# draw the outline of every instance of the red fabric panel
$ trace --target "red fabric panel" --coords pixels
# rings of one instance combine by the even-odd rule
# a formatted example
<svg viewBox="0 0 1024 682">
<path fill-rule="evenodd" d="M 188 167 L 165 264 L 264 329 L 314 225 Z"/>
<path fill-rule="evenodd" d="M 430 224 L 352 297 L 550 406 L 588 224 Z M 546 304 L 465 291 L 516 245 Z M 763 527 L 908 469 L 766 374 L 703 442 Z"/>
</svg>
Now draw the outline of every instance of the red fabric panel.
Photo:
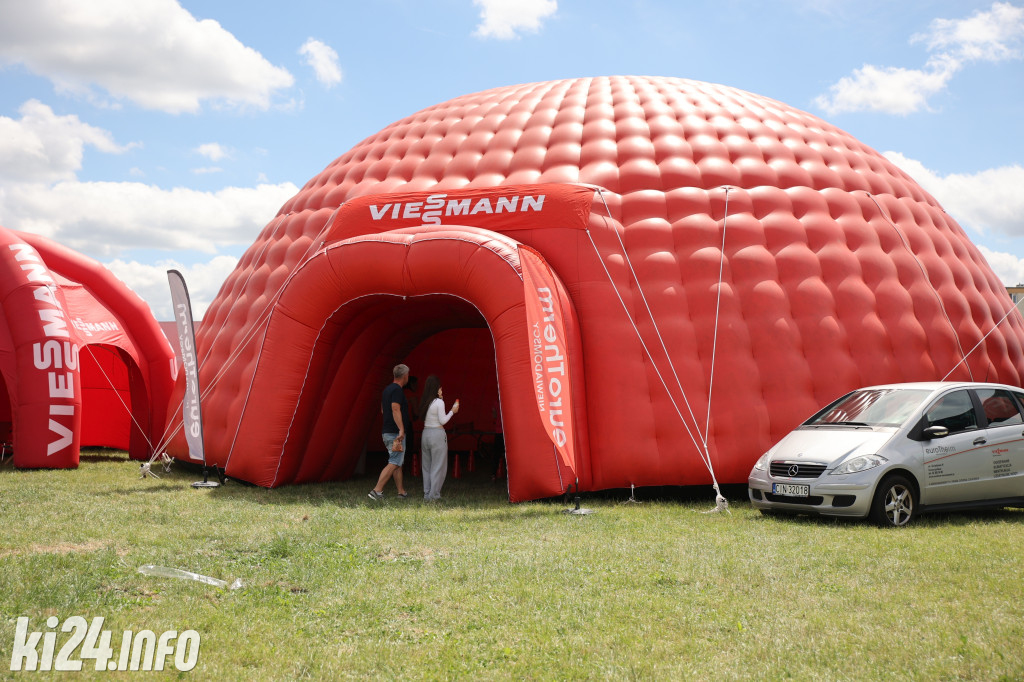
<svg viewBox="0 0 1024 682">
<path fill-rule="evenodd" d="M 131 428 L 131 406 L 132 402 L 128 369 L 117 351 L 108 347 L 89 345 L 82 349 L 79 356 L 81 365 L 82 403 L 81 446 L 94 446 L 109 447 L 127 450 L 130 444 Z"/>
</svg>

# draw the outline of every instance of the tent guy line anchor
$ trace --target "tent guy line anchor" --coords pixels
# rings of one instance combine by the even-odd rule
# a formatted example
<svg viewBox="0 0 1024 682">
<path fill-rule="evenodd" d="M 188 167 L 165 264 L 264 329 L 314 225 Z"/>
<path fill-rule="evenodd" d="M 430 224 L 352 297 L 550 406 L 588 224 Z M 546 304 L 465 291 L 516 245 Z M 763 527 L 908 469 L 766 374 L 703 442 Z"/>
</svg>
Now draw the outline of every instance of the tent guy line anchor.
<svg viewBox="0 0 1024 682">
<path fill-rule="evenodd" d="M 140 478 L 145 478 L 148 476 L 152 476 L 155 478 L 160 478 L 159 475 L 152 471 L 152 465 L 154 460 L 147 461 L 149 462 L 140 463 Z M 169 473 L 174 460 L 164 451 L 160 456 L 160 457 L 165 473 Z"/>
<path fill-rule="evenodd" d="M 713 486 L 716 493 L 716 508 L 699 513 L 706 514 L 725 512 L 731 515 L 731 511 L 729 508 L 728 500 L 722 495 L 716 482 Z"/>
</svg>

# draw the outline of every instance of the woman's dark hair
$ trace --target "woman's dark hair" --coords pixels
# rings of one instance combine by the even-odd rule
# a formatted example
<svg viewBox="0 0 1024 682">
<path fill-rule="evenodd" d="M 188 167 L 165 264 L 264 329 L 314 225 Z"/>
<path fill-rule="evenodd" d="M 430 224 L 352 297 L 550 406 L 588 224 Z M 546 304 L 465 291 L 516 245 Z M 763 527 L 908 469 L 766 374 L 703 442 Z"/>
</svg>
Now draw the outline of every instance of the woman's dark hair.
<svg viewBox="0 0 1024 682">
<path fill-rule="evenodd" d="M 421 396 L 420 407 L 419 413 L 421 418 L 425 418 L 427 410 L 430 405 L 438 396 L 438 392 L 441 387 L 441 383 L 436 375 L 429 375 L 426 381 L 425 387 Z"/>
</svg>

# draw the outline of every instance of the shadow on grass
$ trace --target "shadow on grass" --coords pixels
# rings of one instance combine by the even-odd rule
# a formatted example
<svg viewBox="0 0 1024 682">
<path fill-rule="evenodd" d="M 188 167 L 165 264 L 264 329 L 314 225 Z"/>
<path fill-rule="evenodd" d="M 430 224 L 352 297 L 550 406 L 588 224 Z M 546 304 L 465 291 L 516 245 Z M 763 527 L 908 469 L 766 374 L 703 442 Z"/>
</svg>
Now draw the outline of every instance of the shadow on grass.
<svg viewBox="0 0 1024 682">
<path fill-rule="evenodd" d="M 543 517 L 562 517 L 563 505 L 556 505 L 543 504 L 533 506 L 524 510 L 517 507 L 513 510 L 511 504 L 502 509 L 495 509 L 486 513 L 474 514 L 469 520 L 476 522 L 488 522 L 514 520 L 522 520 Z M 464 507 L 480 509 L 479 505 L 473 505 L 466 503 Z"/>
<path fill-rule="evenodd" d="M 114 454 L 92 454 L 86 455 L 84 454 L 80 456 L 80 463 L 114 462 L 130 462 L 131 460 L 124 456 L 118 456 Z"/>
<path fill-rule="evenodd" d="M 1013 523 L 1017 524 L 1024 523 L 1024 510 L 1013 508 L 992 508 L 988 509 L 968 510 L 956 512 L 942 512 L 925 514 L 914 520 L 914 524 L 933 526 L 963 526 L 979 524 L 996 524 Z"/>
<path fill-rule="evenodd" d="M 368 474 L 341 481 L 292 485 L 271 489 L 232 479 L 218 489 L 192 490 L 190 484 L 203 478 L 202 466 L 176 460 L 168 473 L 155 464 L 160 483 L 139 481 L 137 461 L 130 460 L 125 452 L 103 448 L 83 449 L 80 461 L 83 466 L 124 463 L 125 480 L 112 479 L 113 486 L 97 495 L 126 497 L 140 493 L 168 493 L 180 490 L 189 495 L 212 495 L 227 501 L 249 501 L 258 505 L 332 507 L 351 509 L 382 507 L 391 509 L 427 507 L 421 498 L 421 479 L 406 475 L 410 498 L 403 500 L 396 498 L 391 482 L 385 503 L 371 501 L 365 496 L 377 478 Z M 560 515 L 574 506 L 574 493 L 517 505 L 508 501 L 507 483 L 503 480 L 492 481 L 487 473 L 478 471 L 456 479 L 451 476 L 445 485 L 446 498 L 438 509 L 477 511 L 469 519 L 483 522 L 510 517 L 532 517 Z M 710 511 L 714 505 L 714 489 L 709 485 L 610 489 L 579 494 L 582 507 L 611 503 L 626 504 L 631 501 L 688 505 L 707 504 Z M 1024 523 L 1024 509 L 1003 508 L 922 514 L 911 523 L 912 527 L 959 527 L 963 526 Z M 748 520 L 754 523 L 782 523 L 820 527 L 851 527 L 872 525 L 868 520 L 780 512 L 772 516 L 752 515 Z M 734 510 L 749 510 L 746 484 L 724 484 L 719 487 Z M 16 469 L 9 456 L 0 462 L 0 476 L 15 474 L 31 476 L 48 470 Z M 211 471 L 209 479 L 216 480 Z"/>
<path fill-rule="evenodd" d="M 126 452 L 108 448 L 90 448 L 81 450 L 79 460 L 79 465 L 93 463 L 116 462 L 131 462 Z M 21 469 L 14 467 L 12 454 L 7 452 L 0 463 L 0 474 L 15 472 L 27 472 L 36 470 L 45 471 L 54 471 L 64 469 L 64 467 L 57 468 Z"/>
<path fill-rule="evenodd" d="M 318 507 L 329 506 L 355 509 L 365 507 L 384 506 L 395 508 L 402 506 L 417 507 L 426 505 L 421 499 L 422 489 L 420 479 L 406 476 L 409 499 L 398 499 L 390 482 L 384 504 L 368 499 L 367 494 L 376 481 L 376 476 L 358 476 L 342 481 L 295 484 L 274 488 L 266 488 L 230 478 L 220 487 L 202 490 L 190 490 L 191 483 L 203 480 L 202 466 L 175 460 L 169 472 L 154 466 L 162 484 L 155 485 L 120 487 L 105 494 L 114 495 L 129 495 L 139 491 L 163 492 L 181 490 L 193 495 L 208 495 L 227 501 L 243 501 L 255 504 L 280 506 L 295 505 Z M 496 484 L 483 475 L 451 481 L 444 487 L 448 495 L 440 508 L 508 509 L 510 505 L 504 483 Z M 209 480 L 218 480 L 211 470 L 208 474 Z"/>
<path fill-rule="evenodd" d="M 715 489 L 709 484 L 696 486 L 655 486 L 631 489 L 627 488 L 620 488 L 584 493 L 580 495 L 582 500 L 606 500 L 625 502 L 632 499 L 637 502 L 664 502 L 691 503 L 708 502 L 713 506 L 715 502 Z M 731 504 L 746 503 L 748 499 L 746 484 L 720 484 L 719 489 L 723 495 Z"/>
<path fill-rule="evenodd" d="M 907 527 L 929 527 L 936 528 L 956 526 L 1011 524 L 1024 524 L 1024 510 L 1012 508 L 991 508 L 950 512 L 924 513 L 914 518 Z M 753 520 L 768 523 L 774 522 L 821 527 L 878 527 L 873 522 L 866 518 L 861 519 L 844 517 L 833 517 L 777 511 L 767 515 L 761 515 Z M 880 530 L 897 532 L 902 529 L 880 528 Z"/>
<path fill-rule="evenodd" d="M 107 496 L 128 496 L 142 494 L 165 493 L 184 489 L 181 485 L 169 482 L 165 482 L 154 486 L 127 488 L 117 488 L 95 493 L 93 494 L 98 497 Z"/>
<path fill-rule="evenodd" d="M 872 524 L 866 519 L 860 519 L 844 517 L 836 517 L 822 516 L 785 511 L 775 511 L 767 514 L 761 513 L 751 519 L 756 522 L 769 523 L 784 523 L 796 525 L 803 525 L 821 527 L 849 527 L 863 525 L 868 526 Z"/>
</svg>

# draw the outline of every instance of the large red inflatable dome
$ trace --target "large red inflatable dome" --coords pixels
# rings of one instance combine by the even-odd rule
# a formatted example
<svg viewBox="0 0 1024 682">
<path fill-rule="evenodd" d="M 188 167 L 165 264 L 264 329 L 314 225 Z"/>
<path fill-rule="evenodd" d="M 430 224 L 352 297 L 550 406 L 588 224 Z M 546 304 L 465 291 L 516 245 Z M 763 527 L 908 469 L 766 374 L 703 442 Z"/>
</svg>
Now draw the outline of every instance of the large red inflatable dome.
<svg viewBox="0 0 1024 682">
<path fill-rule="evenodd" d="M 604 77 L 517 85 L 456 98 L 395 122 L 335 160 L 285 205 L 248 250 L 207 312 L 198 342 L 204 396 L 206 453 L 231 476 L 265 486 L 347 477 L 364 451 L 379 449 L 379 396 L 395 364 L 405 361 L 415 375 L 440 374 L 447 397 L 463 399 L 458 421 L 487 432 L 500 412 L 507 449 L 510 498 L 515 501 L 557 495 L 567 490 L 709 483 L 744 482 L 754 460 L 796 424 L 836 396 L 861 385 L 950 377 L 1021 384 L 1024 326 L 997 278 L 959 226 L 913 180 L 873 150 L 825 121 L 779 102 L 724 86 L 672 78 Z M 173 454 L 184 457 L 184 440 L 178 439 Z"/>
</svg>

